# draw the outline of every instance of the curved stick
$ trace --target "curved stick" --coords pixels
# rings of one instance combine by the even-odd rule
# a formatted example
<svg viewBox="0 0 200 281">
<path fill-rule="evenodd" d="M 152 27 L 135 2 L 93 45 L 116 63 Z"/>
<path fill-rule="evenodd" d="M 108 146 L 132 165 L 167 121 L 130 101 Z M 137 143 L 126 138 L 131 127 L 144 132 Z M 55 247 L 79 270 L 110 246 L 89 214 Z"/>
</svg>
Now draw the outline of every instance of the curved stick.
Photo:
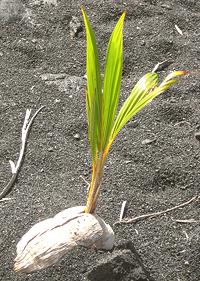
<svg viewBox="0 0 200 281">
<path fill-rule="evenodd" d="M 11 179 L 10 180 L 6 186 L 0 194 L 0 200 L 3 198 L 11 191 L 14 184 L 19 173 L 19 171 L 21 167 L 25 152 L 26 146 L 27 141 L 31 126 L 38 113 L 45 107 L 43 106 L 38 109 L 30 120 L 29 120 L 31 112 L 31 110 L 27 109 L 26 112 L 24 122 L 22 129 L 22 137 L 21 135 L 22 142 L 19 157 L 17 161 L 17 162 L 16 166 L 13 161 L 10 160 L 9 162 L 11 167 L 12 175 Z"/>
<path fill-rule="evenodd" d="M 126 224 L 132 223 L 136 223 L 141 220 L 148 218 L 150 218 L 158 216 L 171 211 L 176 209 L 181 208 L 187 205 L 196 200 L 198 200 L 200 199 L 200 195 L 196 195 L 186 202 L 182 203 L 178 205 L 167 209 L 162 211 L 150 213 L 142 215 L 132 218 L 128 219 L 124 219 L 120 221 L 115 222 L 114 225 L 123 223 Z"/>
</svg>

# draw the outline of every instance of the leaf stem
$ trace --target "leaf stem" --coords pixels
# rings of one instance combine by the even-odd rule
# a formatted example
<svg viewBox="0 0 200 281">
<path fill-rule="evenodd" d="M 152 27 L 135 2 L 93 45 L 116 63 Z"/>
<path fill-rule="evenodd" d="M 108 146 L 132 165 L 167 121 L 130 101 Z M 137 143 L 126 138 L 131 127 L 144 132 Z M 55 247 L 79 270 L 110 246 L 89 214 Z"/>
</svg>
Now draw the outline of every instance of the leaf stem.
<svg viewBox="0 0 200 281">
<path fill-rule="evenodd" d="M 96 208 L 97 202 L 100 192 L 100 188 L 102 180 L 105 162 L 106 158 L 103 152 L 101 152 L 98 158 L 93 166 L 92 180 L 91 181 L 89 189 L 87 201 L 85 211 L 87 213 L 94 213 L 94 212 Z"/>
</svg>

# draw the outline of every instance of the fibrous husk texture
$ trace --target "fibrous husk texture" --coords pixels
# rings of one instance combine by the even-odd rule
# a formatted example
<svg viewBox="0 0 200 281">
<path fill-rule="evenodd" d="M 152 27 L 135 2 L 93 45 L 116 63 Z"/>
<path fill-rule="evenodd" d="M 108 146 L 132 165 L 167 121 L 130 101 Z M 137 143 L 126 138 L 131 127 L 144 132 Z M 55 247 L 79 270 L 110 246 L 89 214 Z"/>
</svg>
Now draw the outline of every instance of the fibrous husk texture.
<svg viewBox="0 0 200 281">
<path fill-rule="evenodd" d="M 84 213 L 84 206 L 76 206 L 78 207 L 69 208 L 59 213 L 54 217 L 40 222 L 34 225 L 22 238 L 17 245 L 17 256 L 15 260 L 14 271 L 27 272 L 27 273 L 45 268 L 55 263 L 72 248 L 76 246 L 93 247 L 97 249 L 104 249 L 108 250 L 112 249 L 114 241 L 114 234 L 112 228 L 107 224 L 98 216 L 95 214 Z"/>
</svg>

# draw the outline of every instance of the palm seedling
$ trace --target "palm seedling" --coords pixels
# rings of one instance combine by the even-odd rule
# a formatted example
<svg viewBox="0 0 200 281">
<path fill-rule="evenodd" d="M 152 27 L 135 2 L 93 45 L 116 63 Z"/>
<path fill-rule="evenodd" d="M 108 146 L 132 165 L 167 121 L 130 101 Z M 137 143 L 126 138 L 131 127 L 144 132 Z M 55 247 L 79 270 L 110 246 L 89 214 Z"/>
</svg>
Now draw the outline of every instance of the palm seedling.
<svg viewBox="0 0 200 281">
<path fill-rule="evenodd" d="M 100 191 L 100 187 L 102 180 L 104 167 L 110 148 L 116 137 L 125 124 L 157 96 L 165 91 L 178 80 L 180 76 L 184 75 L 186 71 L 175 71 L 170 74 L 158 85 L 158 74 L 153 72 L 145 74 L 137 83 L 124 103 L 118 112 L 118 105 L 122 75 L 123 53 L 123 28 L 125 13 L 122 14 L 115 27 L 112 33 L 109 41 L 107 50 L 104 74 L 103 79 L 101 75 L 97 46 L 94 32 L 84 9 L 82 9 L 83 17 L 86 31 L 87 43 L 87 79 L 86 106 L 88 126 L 88 133 L 92 159 L 92 177 L 89 189 L 86 206 L 81 206 L 67 209 L 57 214 L 54 218 L 43 221 L 32 227 L 22 238 L 17 246 L 17 257 L 15 260 L 15 270 L 29 272 L 44 268 L 54 263 L 70 249 L 77 245 L 83 245 L 89 247 L 94 246 L 97 248 L 112 249 L 114 241 L 114 234 L 110 226 L 105 223 L 95 212 Z"/>
<path fill-rule="evenodd" d="M 124 125 L 135 115 L 156 97 L 167 90 L 170 86 L 176 82 L 178 77 L 186 73 L 183 71 L 175 71 L 168 75 L 160 85 L 158 85 L 158 74 L 153 72 L 145 74 L 134 87 L 130 95 L 124 103 L 118 114 L 117 112 L 122 76 L 123 44 L 123 25 L 125 16 L 125 12 L 123 13 L 115 27 L 108 44 L 104 75 L 104 79 L 101 78 L 97 47 L 94 33 L 84 10 L 82 9 L 86 29 L 87 41 L 87 92 L 86 96 L 89 139 L 92 157 L 92 180 L 90 185 L 87 204 L 84 212 L 92 213 L 95 211 L 99 194 L 105 161 L 111 146 L 117 135 Z"/>
</svg>

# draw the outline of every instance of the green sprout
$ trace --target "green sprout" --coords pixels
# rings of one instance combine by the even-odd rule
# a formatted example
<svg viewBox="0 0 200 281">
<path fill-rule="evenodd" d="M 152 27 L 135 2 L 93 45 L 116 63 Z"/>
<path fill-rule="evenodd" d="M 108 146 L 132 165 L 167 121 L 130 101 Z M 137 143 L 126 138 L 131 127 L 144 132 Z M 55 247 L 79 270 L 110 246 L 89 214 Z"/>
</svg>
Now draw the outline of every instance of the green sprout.
<svg viewBox="0 0 200 281">
<path fill-rule="evenodd" d="M 110 37 L 107 50 L 104 74 L 104 79 L 101 75 L 97 44 L 94 32 L 84 9 L 82 7 L 82 11 L 86 32 L 87 48 L 86 53 L 87 67 L 87 82 L 86 103 L 88 127 L 88 135 L 92 158 L 92 177 L 89 189 L 85 213 L 94 213 L 97 204 L 97 200 L 99 196 L 105 162 L 111 146 L 117 135 L 127 122 L 140 111 L 157 96 L 165 91 L 178 80 L 179 77 L 187 73 L 184 71 L 175 71 L 171 73 L 158 85 L 158 74 L 153 72 L 147 73 L 139 80 L 118 112 L 117 111 L 119 101 L 120 89 L 122 77 L 123 55 L 123 28 L 125 12 L 121 15 Z"/>
</svg>

